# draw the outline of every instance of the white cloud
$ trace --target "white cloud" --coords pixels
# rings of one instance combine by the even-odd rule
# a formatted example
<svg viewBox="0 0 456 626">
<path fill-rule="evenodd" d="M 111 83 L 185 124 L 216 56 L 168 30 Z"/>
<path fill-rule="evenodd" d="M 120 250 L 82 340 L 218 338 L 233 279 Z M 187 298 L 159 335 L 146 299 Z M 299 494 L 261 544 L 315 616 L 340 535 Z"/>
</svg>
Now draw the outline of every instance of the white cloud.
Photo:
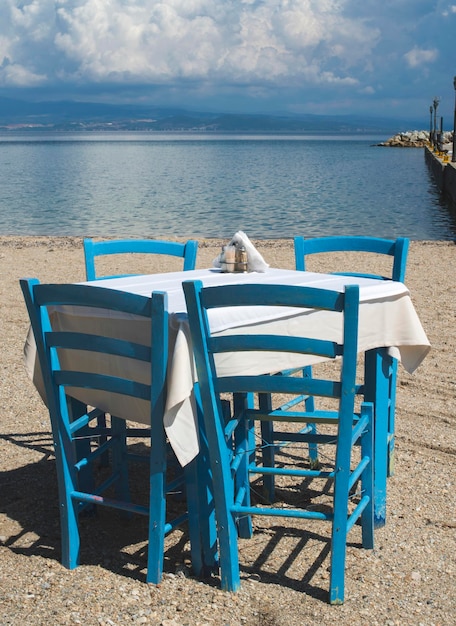
<svg viewBox="0 0 456 626">
<path fill-rule="evenodd" d="M 34 0 L 18 4 L 12 0 L 6 0 L 8 8 L 0 29 L 13 39 L 19 34 L 10 56 L 13 63 L 20 62 L 33 74 L 42 72 L 45 66 L 51 80 L 55 76 L 81 81 L 133 81 L 172 82 L 179 79 L 248 82 L 253 80 L 270 82 L 278 78 L 285 80 L 313 74 L 319 83 L 329 76 L 342 81 L 350 78 L 350 68 L 355 68 L 371 52 L 380 33 L 358 18 L 345 18 L 343 14 L 344 0 L 212 0 L 76 0 Z M 47 54 L 40 45 L 46 43 Z"/>
<path fill-rule="evenodd" d="M 336 85 L 353 86 L 358 85 L 359 81 L 355 78 L 351 77 L 342 77 L 337 76 L 330 72 L 324 72 L 320 77 L 320 82 L 327 83 L 327 84 Z"/>
<path fill-rule="evenodd" d="M 411 68 L 420 67 L 426 64 L 435 62 L 439 55 L 438 50 L 434 49 L 421 49 L 415 46 L 412 50 L 408 51 L 404 56 L 408 64 Z"/>
<path fill-rule="evenodd" d="M 43 85 L 46 81 L 46 76 L 44 75 L 35 74 L 19 64 L 12 64 L 5 60 L 0 68 L 0 85 L 3 86 L 26 87 Z"/>
<path fill-rule="evenodd" d="M 442 11 L 442 15 L 445 17 L 447 17 L 451 14 L 456 14 L 456 5 L 449 5 L 447 8 Z"/>
</svg>

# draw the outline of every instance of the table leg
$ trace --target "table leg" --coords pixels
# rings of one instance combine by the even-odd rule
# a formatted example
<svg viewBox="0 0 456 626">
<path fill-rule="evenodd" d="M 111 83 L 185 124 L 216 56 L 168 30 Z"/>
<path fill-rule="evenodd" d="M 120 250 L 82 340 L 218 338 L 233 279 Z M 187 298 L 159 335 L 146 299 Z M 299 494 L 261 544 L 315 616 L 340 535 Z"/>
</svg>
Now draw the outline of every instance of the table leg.
<svg viewBox="0 0 456 626">
<path fill-rule="evenodd" d="M 386 501 L 388 466 L 388 430 L 389 408 L 389 392 L 391 360 L 386 348 L 380 348 L 365 352 L 365 381 L 364 396 L 366 401 L 374 402 L 375 417 L 374 434 L 374 526 L 378 528 L 384 526 L 386 522 Z"/>
</svg>

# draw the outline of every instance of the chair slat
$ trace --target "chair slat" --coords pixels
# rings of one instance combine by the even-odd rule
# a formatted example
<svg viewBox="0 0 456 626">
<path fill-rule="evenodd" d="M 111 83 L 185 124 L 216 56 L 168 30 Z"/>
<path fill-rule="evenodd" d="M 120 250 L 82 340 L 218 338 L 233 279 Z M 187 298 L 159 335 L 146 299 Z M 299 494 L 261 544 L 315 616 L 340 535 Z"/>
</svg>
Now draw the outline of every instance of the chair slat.
<svg viewBox="0 0 456 626">
<path fill-rule="evenodd" d="M 327 358 L 335 358 L 341 355 L 342 351 L 340 346 L 335 342 L 310 338 L 291 337 L 280 335 L 229 335 L 213 337 L 208 340 L 208 350 L 213 354 L 226 352 L 239 351 L 260 351 L 264 352 L 271 351 L 277 351 L 291 353 L 311 354 Z"/>
<path fill-rule="evenodd" d="M 296 269 L 301 270 L 306 270 L 306 257 L 314 254 L 336 252 L 361 252 L 392 257 L 392 268 L 390 276 L 382 276 L 377 274 L 334 272 L 344 275 L 366 276 L 381 279 L 391 279 L 397 281 L 404 282 L 405 278 L 407 258 L 409 246 L 409 239 L 401 237 L 394 240 L 375 237 L 351 236 L 333 236 L 312 238 L 295 237 L 294 241 Z"/>
<path fill-rule="evenodd" d="M 240 285 L 233 284 L 223 286 L 207 287 L 202 294 L 204 309 L 227 307 L 252 306 L 285 307 L 290 307 L 299 310 L 311 309 L 317 307 L 322 310 L 343 311 L 344 294 L 331 290 L 319 289 L 290 285 L 268 285 L 267 290 L 263 284 L 249 284 L 247 289 L 239 290 Z"/>
<path fill-rule="evenodd" d="M 38 306 L 57 306 L 62 305 L 86 308 L 108 309 L 112 311 L 119 311 L 124 313 L 146 317 L 150 317 L 151 313 L 151 299 L 140 295 L 135 295 L 132 299 L 131 295 L 124 292 L 113 290 L 109 290 L 109 295 L 106 289 L 95 285 L 75 284 L 38 284 L 35 289 L 35 301 Z"/>
<path fill-rule="evenodd" d="M 85 333 L 57 332 L 45 332 L 47 345 L 50 347 L 68 350 L 80 350 L 107 354 L 135 359 L 147 362 L 151 360 L 151 347 L 129 341 Z"/>
<path fill-rule="evenodd" d="M 132 380 L 111 376 L 86 372 L 59 370 L 54 373 L 54 379 L 57 386 L 97 390 L 112 393 L 116 393 L 144 400 L 150 400 L 151 393 L 151 389 L 150 385 L 146 385 Z"/>
<path fill-rule="evenodd" d="M 289 377 L 265 375 L 263 376 L 227 376 L 217 378 L 216 387 L 219 393 L 232 391 L 238 393 L 255 393 L 300 394 L 307 394 L 316 395 L 329 398 L 341 398 L 341 385 L 339 381 L 326 380 L 320 379 L 307 379 L 296 377 Z"/>
<path fill-rule="evenodd" d="M 120 277 L 117 275 L 101 275 L 96 271 L 95 258 L 108 255 L 145 254 L 164 255 L 183 258 L 183 270 L 186 271 L 195 269 L 198 245 L 197 240 L 189 240 L 185 243 L 150 239 L 130 239 L 99 241 L 94 241 L 91 239 L 84 239 L 83 243 L 86 269 L 86 277 L 88 281 L 98 280 L 102 278 L 111 278 Z M 132 275 L 130 274 L 123 274 L 119 276 Z"/>
</svg>

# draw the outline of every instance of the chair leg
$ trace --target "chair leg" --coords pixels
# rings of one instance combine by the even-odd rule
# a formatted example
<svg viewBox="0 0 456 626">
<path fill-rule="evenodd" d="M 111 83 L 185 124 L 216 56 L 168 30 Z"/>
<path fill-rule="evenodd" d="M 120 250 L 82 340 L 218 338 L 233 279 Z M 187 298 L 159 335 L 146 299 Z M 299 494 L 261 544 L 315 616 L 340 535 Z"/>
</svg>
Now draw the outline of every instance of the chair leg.
<svg viewBox="0 0 456 626">
<path fill-rule="evenodd" d="M 312 442 L 308 444 L 309 452 L 310 465 L 311 469 L 319 469 L 318 447 L 317 443 Z M 314 413 L 315 409 L 315 400 L 313 396 L 308 396 L 304 402 L 306 411 Z M 312 366 L 307 366 L 303 368 L 303 378 L 312 378 Z M 313 434 L 317 434 L 317 429 L 316 424 L 312 423 L 308 425 L 309 432 Z"/>
<path fill-rule="evenodd" d="M 344 603 L 345 570 L 346 552 L 347 524 L 347 508 L 345 507 L 345 512 L 339 508 L 338 513 L 341 515 L 337 515 L 336 504 L 335 506 L 331 545 L 331 557 L 330 576 L 329 599 L 330 604 L 339 605 Z"/>
<path fill-rule="evenodd" d="M 234 500 L 233 483 L 229 481 L 226 484 L 222 476 L 230 476 L 229 467 L 224 471 L 220 471 L 220 463 L 228 463 L 226 456 L 223 460 L 219 457 L 212 466 L 214 470 L 213 474 L 214 488 L 215 507 L 217 522 L 220 564 L 221 588 L 226 591 L 236 592 L 240 587 L 240 578 L 238 548 L 238 529 L 230 509 Z"/>
<path fill-rule="evenodd" d="M 203 540 L 203 533 L 207 532 L 202 525 L 204 521 L 200 514 L 198 488 L 204 489 L 204 485 L 199 483 L 198 464 L 198 459 L 193 459 L 184 469 L 187 507 L 188 515 L 188 523 L 191 553 L 192 572 L 197 576 L 201 576 L 204 569 Z"/>
<path fill-rule="evenodd" d="M 127 428 L 125 419 L 111 416 L 111 429 L 114 440 L 112 448 L 112 472 L 118 476 L 115 486 L 117 498 L 126 502 L 130 502 L 130 496 L 128 476 L 127 451 L 127 445 L 126 436 Z M 133 514 L 126 512 L 121 513 L 129 518 Z"/>
<path fill-rule="evenodd" d="M 391 366 L 389 400 L 388 425 L 388 448 L 387 453 L 388 457 L 387 472 L 387 476 L 390 477 L 394 475 L 394 464 L 395 456 L 394 458 L 395 440 L 395 412 L 396 402 L 397 380 L 397 375 L 398 363 L 396 359 L 393 358 Z"/>
<path fill-rule="evenodd" d="M 162 428 L 152 428 L 150 462 L 149 497 L 149 527 L 148 546 L 147 569 L 146 582 L 156 584 L 161 583 L 163 568 L 164 541 L 165 531 L 166 501 L 166 445 L 165 434 Z"/>
<path fill-rule="evenodd" d="M 199 536 L 195 538 L 196 543 L 195 554 L 198 548 L 201 552 L 200 556 L 196 555 L 193 569 L 197 574 L 198 563 L 201 563 L 201 575 L 206 576 L 219 570 L 219 560 L 212 476 L 209 461 L 207 437 L 205 431 L 198 384 L 194 389 L 199 428 L 200 452 L 194 461 L 183 471 L 189 471 L 191 475 L 185 478 L 188 482 L 187 493 L 189 512 L 189 525 L 194 514 L 193 505 L 190 511 L 190 503 L 196 503 L 198 520 L 197 521 L 198 527 L 193 531 L 191 525 L 189 529 L 191 542 L 193 532 Z M 193 563 L 193 545 L 192 547 L 192 565 Z"/>
<path fill-rule="evenodd" d="M 207 463 L 204 476 L 209 479 L 210 488 L 204 498 L 198 500 L 201 507 L 209 507 L 209 522 L 216 519 L 217 532 L 214 532 L 213 524 L 209 523 L 209 532 L 203 535 L 203 558 L 207 561 L 212 558 L 212 563 L 219 562 L 221 578 L 221 589 L 228 591 L 237 591 L 240 586 L 240 579 L 238 553 L 238 529 L 230 510 L 234 500 L 234 486 L 231 480 L 224 480 L 225 476 L 231 476 L 230 460 L 227 450 L 221 450 L 218 445 L 218 438 L 216 432 L 205 429 L 201 412 L 201 399 L 198 385 L 195 385 L 195 398 L 198 409 L 198 415 L 201 420 L 200 427 L 200 453 L 199 457 L 201 463 Z M 218 546 L 218 558 L 210 551 L 217 540 Z M 211 458 L 210 467 L 208 452 L 211 448 Z M 204 512 L 204 508 L 200 508 L 200 512 Z M 205 552 L 204 547 L 208 548 L 208 552 Z M 206 471 L 209 466 L 211 471 Z"/>
<path fill-rule="evenodd" d="M 331 563 L 329 597 L 330 604 L 343 604 L 344 599 L 346 544 L 348 529 L 348 511 L 350 466 L 352 447 L 352 430 L 342 423 L 339 425 L 338 446 L 335 462 L 335 470 L 333 502 L 333 516 L 331 538 Z"/>
<path fill-rule="evenodd" d="M 387 469 L 387 452 L 389 401 L 390 386 L 389 388 L 391 358 L 385 348 L 372 350 L 368 350 L 365 354 L 365 384 L 364 397 L 365 401 L 373 402 L 375 412 L 374 429 L 374 524 L 376 528 L 384 527 L 386 520 Z"/>
<path fill-rule="evenodd" d="M 242 487 L 249 484 L 249 467 L 254 464 L 255 444 L 255 438 L 254 425 L 253 421 L 242 420 L 240 424 L 236 429 L 234 435 L 234 443 L 235 450 L 243 451 L 239 465 L 236 474 L 236 492 Z M 244 515 L 237 520 L 237 524 L 239 537 L 246 538 L 251 538 L 253 533 L 252 521 L 250 515 Z M 249 394 L 234 394 L 233 403 L 234 414 L 236 415 L 245 410 L 253 401 L 253 397 Z M 250 489 L 246 488 L 242 506 L 250 506 Z"/>
<path fill-rule="evenodd" d="M 263 466 L 273 468 L 275 465 L 275 447 L 273 439 L 273 422 L 267 421 L 261 421 L 260 425 L 261 433 L 261 439 L 262 461 Z M 266 501 L 270 503 L 274 502 L 275 498 L 275 482 L 273 474 L 265 474 L 263 477 L 263 488 Z M 267 412 L 272 411 L 272 400 L 270 394 L 259 394 L 258 399 L 260 410 Z"/>
<path fill-rule="evenodd" d="M 61 557 L 62 565 L 70 570 L 75 568 L 79 565 L 80 549 L 80 539 L 78 523 L 78 515 L 79 503 L 68 496 L 65 499 L 64 510 L 61 511 L 61 545 L 62 553 Z"/>
<path fill-rule="evenodd" d="M 367 428 L 363 433 L 361 437 L 361 457 L 367 457 L 371 460 L 361 476 L 361 487 L 363 495 L 368 496 L 369 501 L 361 515 L 362 543 L 363 547 L 367 549 L 374 549 L 374 465 L 373 461 L 374 447 L 374 413 L 373 404 L 362 404 L 362 416 L 369 412 L 369 424 Z"/>
<path fill-rule="evenodd" d="M 78 477 L 74 468 L 75 464 L 78 460 L 76 446 L 72 443 L 64 442 L 61 433 L 56 437 L 54 437 L 54 445 L 59 494 L 60 523 L 61 533 L 61 561 L 63 566 L 69 569 L 73 569 L 77 567 L 79 563 L 80 549 L 80 540 L 78 523 L 79 501 L 72 499 L 72 494 L 77 490 L 78 484 Z M 63 455 L 63 449 L 67 451 Z"/>
</svg>

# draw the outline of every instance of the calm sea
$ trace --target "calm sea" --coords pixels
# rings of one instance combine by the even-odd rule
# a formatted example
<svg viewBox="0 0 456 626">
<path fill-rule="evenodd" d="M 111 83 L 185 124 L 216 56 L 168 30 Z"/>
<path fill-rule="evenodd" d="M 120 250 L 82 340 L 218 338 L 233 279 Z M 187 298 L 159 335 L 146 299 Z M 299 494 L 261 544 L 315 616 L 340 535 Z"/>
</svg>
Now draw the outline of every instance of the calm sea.
<svg viewBox="0 0 456 626">
<path fill-rule="evenodd" d="M 0 235 L 140 236 L 229 237 L 240 228 L 253 238 L 289 238 L 299 234 L 313 236 L 340 234 L 373 235 L 388 237 L 406 236 L 412 239 L 454 239 L 456 234 L 456 215 L 441 198 L 427 168 L 422 149 L 379 148 L 373 145 L 388 137 L 294 136 L 230 136 L 127 133 L 97 134 L 0 134 Z"/>
</svg>

